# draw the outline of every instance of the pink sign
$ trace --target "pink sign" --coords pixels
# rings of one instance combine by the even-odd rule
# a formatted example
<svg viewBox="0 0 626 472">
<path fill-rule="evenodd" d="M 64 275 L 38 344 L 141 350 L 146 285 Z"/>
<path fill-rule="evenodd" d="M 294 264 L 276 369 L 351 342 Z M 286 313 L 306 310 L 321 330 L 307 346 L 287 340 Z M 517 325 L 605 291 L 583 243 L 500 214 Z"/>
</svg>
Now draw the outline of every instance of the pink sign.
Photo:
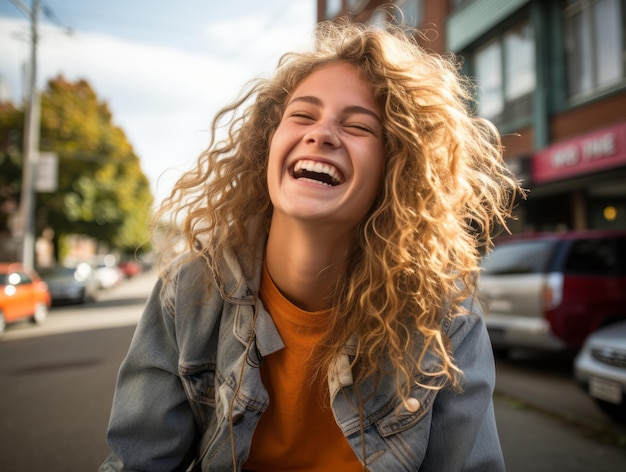
<svg viewBox="0 0 626 472">
<path fill-rule="evenodd" d="M 626 165 L 626 122 L 562 142 L 544 149 L 532 157 L 532 178 L 535 183 L 540 183 L 559 180 L 578 175 Z"/>
</svg>

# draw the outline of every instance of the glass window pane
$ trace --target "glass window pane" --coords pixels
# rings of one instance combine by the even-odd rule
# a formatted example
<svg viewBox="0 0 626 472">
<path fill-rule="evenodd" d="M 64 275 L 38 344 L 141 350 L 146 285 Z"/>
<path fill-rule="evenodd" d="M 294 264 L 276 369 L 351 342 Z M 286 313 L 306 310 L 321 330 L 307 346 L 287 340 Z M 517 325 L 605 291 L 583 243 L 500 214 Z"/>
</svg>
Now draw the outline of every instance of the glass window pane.
<svg viewBox="0 0 626 472">
<path fill-rule="evenodd" d="M 504 37 L 505 67 L 506 67 L 505 76 L 505 98 L 507 101 L 516 99 L 532 92 L 535 88 L 536 83 L 535 66 L 535 47 L 533 29 L 529 23 L 524 23 L 513 29 L 507 31 Z"/>
<path fill-rule="evenodd" d="M 342 7 L 342 0 L 326 0 L 326 17 L 327 19 L 331 19 L 335 17 L 341 11 Z"/>
<path fill-rule="evenodd" d="M 504 105 L 503 100 L 501 72 L 502 68 L 501 61 L 501 48 L 500 43 L 494 41 L 477 51 L 475 58 L 476 77 L 478 88 L 478 114 L 483 117 L 490 118 L 496 117 L 503 111 Z"/>
<path fill-rule="evenodd" d="M 593 64 L 591 42 L 591 33 L 588 8 L 574 14 L 567 19 L 566 32 L 566 46 L 568 66 L 568 78 L 570 95 L 574 95 L 592 89 L 593 85 Z"/>
<path fill-rule="evenodd" d="M 496 245 L 491 253 L 488 253 L 483 259 L 481 263 L 481 267 L 485 274 L 494 275 L 533 273 L 540 273 L 546 270 L 555 243 L 551 241 L 521 241 L 508 244 Z"/>
<path fill-rule="evenodd" d="M 411 26 L 418 26 L 421 22 L 420 12 L 421 0 L 397 0 L 393 3 L 401 10 L 402 14 L 398 12 L 396 14 L 396 21 L 401 22 L 406 25 Z"/>
<path fill-rule="evenodd" d="M 389 21 L 388 13 L 384 10 L 380 10 L 376 9 L 372 14 L 370 18 L 369 23 L 375 26 L 382 28 L 386 28 L 386 22 Z"/>
<path fill-rule="evenodd" d="M 360 11 L 363 6 L 365 2 L 364 0 L 349 0 L 348 3 L 348 8 L 352 11 Z"/>
<path fill-rule="evenodd" d="M 616 243 L 623 243 L 625 239 L 591 239 L 576 241 L 573 245 L 568 256 L 564 269 L 566 273 L 576 274 L 597 275 L 614 275 L 623 274 L 623 270 L 619 265 L 619 259 Z"/>
<path fill-rule="evenodd" d="M 620 12 L 618 0 L 601 0 L 595 4 L 594 19 L 594 28 L 596 33 L 595 42 L 595 47 L 597 62 L 597 85 L 603 85 L 620 80 L 623 76 L 623 62 L 621 58 L 622 43 L 620 21 Z"/>
</svg>

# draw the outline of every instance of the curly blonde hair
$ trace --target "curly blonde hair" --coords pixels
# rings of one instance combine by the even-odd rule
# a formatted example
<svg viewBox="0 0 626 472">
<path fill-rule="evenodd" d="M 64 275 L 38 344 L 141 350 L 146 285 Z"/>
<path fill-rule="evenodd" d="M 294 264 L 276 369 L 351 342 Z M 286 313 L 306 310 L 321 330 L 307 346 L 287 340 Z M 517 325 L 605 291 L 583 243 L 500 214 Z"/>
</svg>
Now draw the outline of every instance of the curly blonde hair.
<svg viewBox="0 0 626 472">
<path fill-rule="evenodd" d="M 396 377 L 398 392 L 406 399 L 415 381 L 415 371 L 445 380 L 431 388 L 440 388 L 444 384 L 460 385 L 460 374 L 441 328 L 444 315 L 462 313 L 461 302 L 473 291 L 481 249 L 490 248 L 494 228 L 504 228 L 520 185 L 504 164 L 499 134 L 491 123 L 473 116 L 469 107 L 473 97 L 472 84 L 460 74 L 453 58 L 427 53 L 407 31 L 390 25 L 385 29 L 358 24 L 325 22 L 318 25 L 314 49 L 309 52 L 287 53 L 281 59 L 272 78 L 253 80 L 235 102 L 221 110 L 213 120 L 211 145 L 199 158 L 195 169 L 182 176 L 154 219 L 159 223 L 168 215 L 191 253 L 203 256 L 219 278 L 218 256 L 227 248 L 235 249 L 267 235 L 272 212 L 266 180 L 269 146 L 291 93 L 309 74 L 327 63 L 342 62 L 355 65 L 372 88 L 382 114 L 385 152 L 384 183 L 372 209 L 360 223 L 354 245 L 334 293 L 333 314 L 319 362 L 319 373 L 324 373 L 355 334 L 358 342 L 356 383 L 372 377 L 381 379 L 380 359 L 388 359 Z M 423 372 L 422 357 L 429 350 L 440 360 L 438 372 Z M 226 128 L 226 137 L 218 142 L 215 137 L 220 127 Z M 422 352 L 418 358 L 406 358 L 410 352 Z M 250 221 L 259 222 L 251 229 Z"/>
</svg>

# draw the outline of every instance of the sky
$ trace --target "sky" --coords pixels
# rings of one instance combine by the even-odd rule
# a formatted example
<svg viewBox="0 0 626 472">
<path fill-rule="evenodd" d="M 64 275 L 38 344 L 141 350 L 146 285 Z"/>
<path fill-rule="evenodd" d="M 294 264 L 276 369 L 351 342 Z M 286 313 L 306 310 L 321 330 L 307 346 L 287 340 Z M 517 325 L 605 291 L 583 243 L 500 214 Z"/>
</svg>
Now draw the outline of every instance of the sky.
<svg viewBox="0 0 626 472">
<path fill-rule="evenodd" d="M 312 0 L 106 0 L 42 0 L 39 25 L 38 70 L 38 88 L 43 90 L 47 81 L 61 74 L 68 80 L 87 79 L 100 100 L 108 104 L 114 124 L 122 128 L 140 160 L 142 169 L 150 181 L 157 203 L 165 197 L 178 177 L 192 165 L 209 140 L 208 130 L 213 117 L 218 110 L 235 98 L 246 82 L 256 77 L 270 75 L 281 55 L 286 51 L 304 49 L 311 44 L 316 18 L 316 2 Z M 20 0 L 0 0 L 0 97 L 20 104 L 23 97 L 24 68 L 30 56 L 29 20 L 16 5 Z M 30 9 L 32 0 L 23 0 Z"/>
</svg>

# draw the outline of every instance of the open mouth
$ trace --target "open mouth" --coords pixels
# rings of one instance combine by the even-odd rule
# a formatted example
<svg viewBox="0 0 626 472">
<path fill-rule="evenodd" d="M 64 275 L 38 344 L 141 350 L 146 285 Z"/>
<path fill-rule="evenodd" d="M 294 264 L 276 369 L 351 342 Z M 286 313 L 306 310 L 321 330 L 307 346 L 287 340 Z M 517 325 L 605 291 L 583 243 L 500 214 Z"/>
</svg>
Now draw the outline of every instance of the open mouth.
<svg viewBox="0 0 626 472">
<path fill-rule="evenodd" d="M 308 160 L 301 160 L 296 162 L 293 171 L 293 177 L 298 180 L 305 180 L 329 186 L 336 186 L 342 183 L 344 179 L 342 173 L 335 167 L 329 164 Z"/>
</svg>

